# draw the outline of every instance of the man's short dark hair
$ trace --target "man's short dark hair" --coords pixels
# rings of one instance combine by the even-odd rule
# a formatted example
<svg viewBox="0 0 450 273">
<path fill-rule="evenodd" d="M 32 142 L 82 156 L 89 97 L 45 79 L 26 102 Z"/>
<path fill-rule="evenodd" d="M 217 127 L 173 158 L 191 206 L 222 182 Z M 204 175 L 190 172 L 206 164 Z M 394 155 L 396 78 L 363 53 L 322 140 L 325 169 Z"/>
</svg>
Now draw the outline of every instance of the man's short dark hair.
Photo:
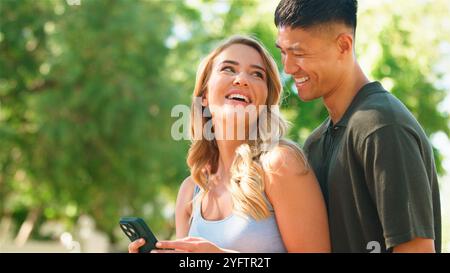
<svg viewBox="0 0 450 273">
<path fill-rule="evenodd" d="M 343 23 L 347 26 L 352 28 L 355 33 L 357 21 L 356 19 L 357 9 L 357 0 L 281 0 L 275 11 L 275 26 L 280 27 L 302 28 L 306 29 L 328 23 Z"/>
</svg>

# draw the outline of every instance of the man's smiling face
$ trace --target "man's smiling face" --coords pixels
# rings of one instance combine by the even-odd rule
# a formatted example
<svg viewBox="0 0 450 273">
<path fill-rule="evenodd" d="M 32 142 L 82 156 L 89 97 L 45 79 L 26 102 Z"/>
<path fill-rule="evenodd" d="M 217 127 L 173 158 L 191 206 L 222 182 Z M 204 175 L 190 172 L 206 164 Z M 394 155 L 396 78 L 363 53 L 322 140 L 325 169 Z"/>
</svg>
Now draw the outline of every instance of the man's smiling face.
<svg viewBox="0 0 450 273">
<path fill-rule="evenodd" d="M 325 96 L 330 92 L 332 92 L 338 84 L 341 72 L 343 71 L 339 71 L 340 66 L 337 42 L 330 33 L 322 33 L 317 29 L 308 29 L 285 27 L 279 27 L 276 45 L 281 50 L 281 57 L 285 73 L 290 75 L 294 78 L 299 97 L 304 101 L 308 101 Z"/>
</svg>

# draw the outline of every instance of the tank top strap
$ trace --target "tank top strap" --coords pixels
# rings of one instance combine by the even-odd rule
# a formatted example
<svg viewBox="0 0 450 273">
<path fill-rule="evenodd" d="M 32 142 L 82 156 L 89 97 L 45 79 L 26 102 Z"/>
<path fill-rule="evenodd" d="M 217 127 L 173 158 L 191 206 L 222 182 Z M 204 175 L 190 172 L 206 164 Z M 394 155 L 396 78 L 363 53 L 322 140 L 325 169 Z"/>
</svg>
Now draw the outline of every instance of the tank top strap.
<svg viewBox="0 0 450 273">
<path fill-rule="evenodd" d="M 190 220 L 191 223 L 194 217 L 198 217 L 198 215 L 200 212 L 200 207 L 201 207 L 199 203 L 201 201 L 197 200 L 196 199 L 197 195 L 200 193 L 201 189 L 197 184 L 195 184 L 194 189 L 194 190 L 191 202 L 192 204 L 192 212 Z"/>
<path fill-rule="evenodd" d="M 263 195 L 264 199 L 266 204 L 267 204 L 269 211 L 273 212 L 274 210 L 272 205 L 268 198 L 266 193 L 265 192 L 264 190 Z"/>
<path fill-rule="evenodd" d="M 194 187 L 193 200 L 200 191 L 201 189 L 196 183 Z"/>
</svg>

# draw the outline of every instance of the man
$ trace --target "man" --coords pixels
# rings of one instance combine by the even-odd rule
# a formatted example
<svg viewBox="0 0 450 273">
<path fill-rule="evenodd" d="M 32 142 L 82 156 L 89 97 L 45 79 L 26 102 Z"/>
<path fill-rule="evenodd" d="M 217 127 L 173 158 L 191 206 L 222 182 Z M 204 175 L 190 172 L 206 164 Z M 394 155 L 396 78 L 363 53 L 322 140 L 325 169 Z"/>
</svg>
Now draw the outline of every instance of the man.
<svg viewBox="0 0 450 273">
<path fill-rule="evenodd" d="M 379 82 L 370 82 L 357 62 L 354 51 L 357 4 L 356 0 L 281 0 L 275 12 L 275 23 L 278 29 L 277 47 L 280 49 L 285 72 L 293 76 L 299 97 L 304 101 L 322 98 L 330 116 L 312 134 L 306 141 L 304 148 L 310 162 L 318 178 L 328 209 L 332 252 L 441 252 L 441 221 L 438 183 L 432 148 L 423 130 L 414 117 L 400 101 L 384 89 Z"/>
</svg>

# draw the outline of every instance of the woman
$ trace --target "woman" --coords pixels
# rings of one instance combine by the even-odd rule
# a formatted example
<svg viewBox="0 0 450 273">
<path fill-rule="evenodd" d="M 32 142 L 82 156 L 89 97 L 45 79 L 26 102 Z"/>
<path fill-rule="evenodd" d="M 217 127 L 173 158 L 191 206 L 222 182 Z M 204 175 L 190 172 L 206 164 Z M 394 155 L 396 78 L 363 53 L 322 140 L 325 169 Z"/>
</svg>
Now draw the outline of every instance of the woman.
<svg viewBox="0 0 450 273">
<path fill-rule="evenodd" d="M 330 252 L 327 216 L 326 210 L 318 183 L 301 150 L 294 143 L 282 138 L 286 123 L 270 106 L 279 105 L 282 88 L 279 75 L 275 62 L 261 44 L 252 38 L 236 36 L 227 40 L 207 56 L 198 70 L 193 103 L 191 109 L 191 128 L 193 141 L 187 159 L 191 174 L 181 185 L 176 202 L 176 241 L 160 241 L 156 246 L 163 249 L 151 251 L 161 253 L 172 252 Z M 263 116 L 278 127 L 275 133 L 265 131 L 260 128 L 256 137 L 251 139 L 252 125 L 260 124 Z M 245 115 L 235 116 L 237 109 L 252 108 L 257 109 L 256 116 Z M 230 129 L 236 129 L 245 123 L 245 135 L 243 139 L 238 137 L 235 130 L 230 134 Z M 144 242 L 137 240 L 129 245 L 129 252 L 136 252 Z M 212 113 L 200 119 L 200 130 L 195 115 L 196 111 Z M 205 137 L 205 129 L 209 123 L 213 138 Z M 196 98 L 200 98 L 202 103 L 195 103 Z"/>
</svg>

